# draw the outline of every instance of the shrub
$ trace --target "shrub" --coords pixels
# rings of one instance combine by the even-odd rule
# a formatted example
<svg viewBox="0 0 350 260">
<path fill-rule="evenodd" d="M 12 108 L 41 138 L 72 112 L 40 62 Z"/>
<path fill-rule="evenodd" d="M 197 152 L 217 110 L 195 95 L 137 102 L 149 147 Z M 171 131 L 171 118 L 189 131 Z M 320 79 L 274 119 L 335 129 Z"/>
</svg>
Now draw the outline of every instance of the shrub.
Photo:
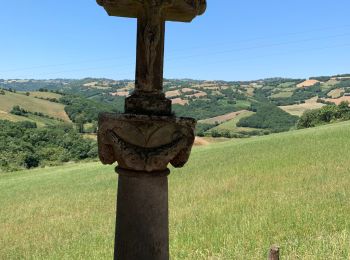
<svg viewBox="0 0 350 260">
<path fill-rule="evenodd" d="M 14 106 L 10 112 L 12 114 L 20 116 L 26 116 L 28 115 L 28 111 L 27 111 L 19 106 L 17 105 L 15 106 Z"/>
<path fill-rule="evenodd" d="M 24 164 L 27 169 L 34 168 L 39 166 L 40 161 L 39 157 L 35 154 L 27 154 L 26 156 L 25 154 L 24 160 Z"/>
<path fill-rule="evenodd" d="M 305 111 L 298 121 L 297 126 L 298 129 L 314 127 L 319 124 L 318 110 L 307 110 L 309 111 Z"/>
<path fill-rule="evenodd" d="M 212 132 L 211 130 L 211 136 L 214 138 L 221 137 L 221 135 L 217 130 L 213 130 Z"/>
<path fill-rule="evenodd" d="M 198 136 L 204 136 L 205 132 L 209 130 L 214 127 L 216 126 L 212 124 L 202 123 L 197 123 L 196 128 L 195 134 Z"/>
</svg>

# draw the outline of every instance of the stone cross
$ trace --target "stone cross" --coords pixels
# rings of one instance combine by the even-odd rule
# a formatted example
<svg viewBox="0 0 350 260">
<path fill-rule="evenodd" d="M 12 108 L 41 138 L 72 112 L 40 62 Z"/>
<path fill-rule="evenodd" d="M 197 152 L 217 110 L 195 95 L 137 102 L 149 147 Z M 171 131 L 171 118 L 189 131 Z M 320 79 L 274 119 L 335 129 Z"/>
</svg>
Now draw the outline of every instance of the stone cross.
<svg viewBox="0 0 350 260">
<path fill-rule="evenodd" d="M 131 97 L 126 99 L 126 113 L 143 113 L 162 115 L 167 115 L 171 113 L 171 101 L 166 99 L 162 90 L 163 86 L 163 70 L 165 21 L 172 21 L 189 22 L 195 17 L 205 11 L 206 5 L 206 0 L 97 0 L 98 3 L 103 6 L 109 15 L 114 16 L 137 18 L 137 53 L 135 90 Z"/>
<path fill-rule="evenodd" d="M 163 92 L 163 70 L 165 22 L 170 21 L 189 22 L 206 10 L 206 0 L 96 0 L 103 7 L 109 15 L 133 18 L 137 18 L 137 53 L 135 91 L 125 100 L 125 114 L 102 113 L 99 117 L 98 142 L 100 159 L 105 164 L 112 164 L 118 162 L 117 171 L 119 175 L 118 188 L 116 232 L 114 258 L 123 260 L 140 259 L 164 260 L 169 259 L 168 202 L 168 184 L 167 177 L 170 172 L 167 167 L 170 162 L 175 167 L 183 167 L 189 158 L 194 139 L 195 120 L 191 118 L 176 118 L 171 111 L 171 101 L 166 98 Z"/>
</svg>

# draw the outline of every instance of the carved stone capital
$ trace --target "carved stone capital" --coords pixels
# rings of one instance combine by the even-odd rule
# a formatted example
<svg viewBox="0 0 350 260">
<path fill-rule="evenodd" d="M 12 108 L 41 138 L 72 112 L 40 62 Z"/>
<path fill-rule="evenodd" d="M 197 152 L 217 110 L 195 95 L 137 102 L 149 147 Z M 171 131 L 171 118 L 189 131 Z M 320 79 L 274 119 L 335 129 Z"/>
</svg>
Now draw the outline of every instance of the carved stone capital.
<svg viewBox="0 0 350 260">
<path fill-rule="evenodd" d="M 191 118 L 179 118 L 172 116 L 154 116 L 127 114 L 118 114 L 104 113 L 99 115 L 98 143 L 100 160 L 105 164 L 111 164 L 118 162 L 119 167 L 129 170 L 150 172 L 155 171 L 162 171 L 167 169 L 167 165 L 170 163 L 175 167 L 182 167 L 188 161 L 195 136 L 194 132 L 196 121 Z"/>
</svg>

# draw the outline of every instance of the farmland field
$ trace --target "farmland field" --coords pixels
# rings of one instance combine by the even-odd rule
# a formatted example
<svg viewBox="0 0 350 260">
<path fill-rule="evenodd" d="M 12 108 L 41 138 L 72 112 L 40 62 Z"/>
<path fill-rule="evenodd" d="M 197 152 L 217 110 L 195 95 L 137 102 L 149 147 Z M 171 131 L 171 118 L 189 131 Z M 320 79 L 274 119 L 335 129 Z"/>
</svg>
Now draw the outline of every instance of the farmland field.
<svg viewBox="0 0 350 260">
<path fill-rule="evenodd" d="M 254 112 L 248 111 L 241 111 L 236 117 L 219 125 L 214 128 L 209 130 L 209 131 L 216 130 L 220 132 L 221 131 L 229 131 L 233 133 L 244 132 L 249 132 L 254 130 L 258 130 L 259 129 L 244 127 L 237 127 L 237 123 L 238 123 L 240 119 L 247 117 L 248 117 L 254 114 Z"/>
<path fill-rule="evenodd" d="M 189 163 L 185 168 L 173 170 L 169 178 L 170 216 L 170 247 L 172 259 L 265 259 L 270 245 L 276 243 L 281 247 L 282 259 L 350 259 L 350 162 L 349 157 L 350 121 L 321 127 L 247 139 L 230 141 L 195 148 Z M 92 162 L 19 172 L 0 174 L 0 259 L 111 259 L 113 247 L 116 185 L 116 175 L 111 167 Z"/>
<path fill-rule="evenodd" d="M 271 95 L 271 98 L 288 98 L 292 96 L 293 94 L 293 92 L 291 91 L 287 91 L 285 92 L 281 92 Z"/>
<path fill-rule="evenodd" d="M 13 122 L 17 122 L 21 121 L 28 120 L 28 119 L 22 116 L 20 116 L 14 115 L 8 112 L 0 110 L 0 119 L 3 120 L 8 120 Z"/>
<path fill-rule="evenodd" d="M 232 112 L 224 115 L 213 117 L 214 118 L 209 118 L 204 120 L 200 120 L 199 123 L 213 124 L 218 123 L 222 123 L 233 119 L 238 117 L 240 115 L 245 114 L 250 112 L 246 110 L 240 110 L 242 111 Z"/>
<path fill-rule="evenodd" d="M 286 106 L 280 106 L 281 109 L 293 115 L 300 116 L 306 111 L 309 110 L 321 108 L 321 107 L 325 105 L 321 103 L 317 103 L 317 98 L 312 98 L 310 99 L 305 101 L 305 103 L 301 104 L 290 105 Z"/>
<path fill-rule="evenodd" d="M 343 96 L 343 97 L 331 99 L 332 98 L 325 99 L 325 101 L 335 103 L 336 105 L 340 105 L 339 104 L 344 101 L 346 102 L 349 102 L 350 100 L 350 96 Z"/>
<path fill-rule="evenodd" d="M 34 97 L 43 98 L 54 98 L 58 99 L 63 96 L 61 95 L 56 93 L 50 92 L 32 91 L 34 92 L 30 92 L 30 95 Z"/>
<path fill-rule="evenodd" d="M 38 127 L 43 127 L 51 125 L 57 124 L 57 120 L 44 117 L 37 116 L 32 114 L 30 114 L 27 116 L 20 116 L 11 114 L 11 113 L 0 110 L 0 120 L 8 120 L 13 122 L 28 121 L 36 123 Z"/>
<path fill-rule="evenodd" d="M 59 118 L 65 121 L 70 121 L 64 109 L 64 105 L 36 98 L 33 96 L 27 96 L 23 94 L 6 91 L 4 95 L 0 95 L 0 111 L 9 112 L 14 107 L 12 106 L 18 105 L 22 108 L 31 112 L 41 112 L 45 114 L 55 118 Z"/>
<path fill-rule="evenodd" d="M 334 89 L 330 91 L 327 95 L 329 97 L 333 99 L 336 99 L 341 97 L 344 93 L 345 92 L 344 89 L 342 89 L 336 88 L 338 89 Z"/>
</svg>

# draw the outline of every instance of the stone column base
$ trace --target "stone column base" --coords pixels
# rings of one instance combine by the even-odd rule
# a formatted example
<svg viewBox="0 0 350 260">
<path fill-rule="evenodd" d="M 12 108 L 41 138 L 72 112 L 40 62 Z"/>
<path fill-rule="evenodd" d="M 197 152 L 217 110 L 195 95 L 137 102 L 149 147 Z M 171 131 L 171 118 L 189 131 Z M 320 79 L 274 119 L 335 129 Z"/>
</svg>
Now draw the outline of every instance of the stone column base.
<svg viewBox="0 0 350 260">
<path fill-rule="evenodd" d="M 163 171 L 153 172 L 138 172 L 117 168 L 116 170 L 119 174 L 117 208 L 115 251 L 114 259 L 121 260 L 169 260 L 169 241 L 168 218 L 168 181 L 167 177 L 170 172 L 168 169 Z"/>
</svg>

